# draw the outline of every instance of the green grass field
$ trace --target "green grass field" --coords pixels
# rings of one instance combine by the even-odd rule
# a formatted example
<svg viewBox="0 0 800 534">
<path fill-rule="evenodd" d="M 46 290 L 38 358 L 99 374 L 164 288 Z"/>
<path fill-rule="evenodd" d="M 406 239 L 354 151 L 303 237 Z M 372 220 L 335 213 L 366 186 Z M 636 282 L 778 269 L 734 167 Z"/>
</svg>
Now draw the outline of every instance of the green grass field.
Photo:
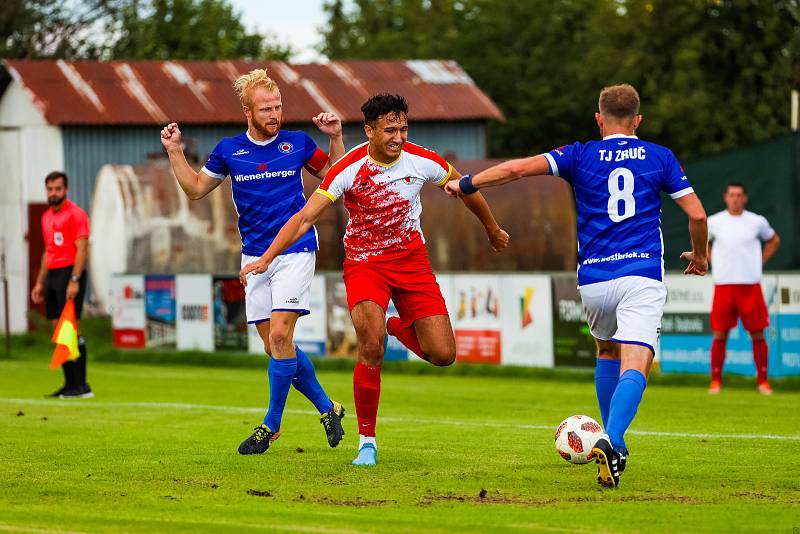
<svg viewBox="0 0 800 534">
<path fill-rule="evenodd" d="M 800 392 L 795 388 L 779 390 L 771 398 L 758 395 L 746 382 L 710 398 L 703 387 L 651 384 L 628 439 L 632 454 L 618 490 L 601 489 L 595 482 L 596 467 L 569 465 L 554 452 L 552 437 L 555 426 L 567 415 L 584 413 L 599 419 L 590 375 L 554 373 L 550 376 L 459 376 L 453 372 L 422 374 L 384 372 L 378 427 L 379 465 L 373 469 L 350 466 L 358 445 L 350 373 L 346 370 L 323 370 L 318 374 L 330 394 L 347 406 L 344 442 L 331 450 L 310 404 L 295 391 L 290 396 L 281 437 L 264 456 L 241 457 L 235 449 L 262 417 L 267 395 L 265 366 L 244 368 L 118 363 L 90 361 L 89 376 L 97 398 L 84 400 L 44 400 L 42 395 L 60 386 L 60 374 L 47 371 L 48 353 L 36 359 L 29 348 L 25 357 L 0 360 L 0 531 L 41 532 L 181 532 L 257 530 L 302 532 L 487 531 L 531 530 L 561 532 L 695 532 L 754 531 L 794 533 L 800 525 L 800 468 L 796 461 L 800 438 Z"/>
</svg>

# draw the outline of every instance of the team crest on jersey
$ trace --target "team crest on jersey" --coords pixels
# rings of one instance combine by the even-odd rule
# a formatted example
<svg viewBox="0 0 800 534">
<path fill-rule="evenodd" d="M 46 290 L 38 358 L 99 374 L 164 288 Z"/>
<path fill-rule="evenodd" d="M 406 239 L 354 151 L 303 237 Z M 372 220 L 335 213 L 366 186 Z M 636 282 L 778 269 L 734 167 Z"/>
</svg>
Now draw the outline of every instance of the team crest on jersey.
<svg viewBox="0 0 800 534">
<path fill-rule="evenodd" d="M 406 177 L 403 179 L 405 183 L 409 184 L 412 183 L 412 177 L 408 176 L 410 177 Z"/>
<path fill-rule="evenodd" d="M 62 246 L 64 243 L 64 237 L 62 232 L 60 232 L 56 231 L 55 233 L 54 231 L 54 244 L 58 246 Z"/>
<path fill-rule="evenodd" d="M 292 152 L 293 150 L 293 145 L 289 142 L 283 142 L 278 145 L 278 149 L 283 153 L 287 154 Z"/>
</svg>

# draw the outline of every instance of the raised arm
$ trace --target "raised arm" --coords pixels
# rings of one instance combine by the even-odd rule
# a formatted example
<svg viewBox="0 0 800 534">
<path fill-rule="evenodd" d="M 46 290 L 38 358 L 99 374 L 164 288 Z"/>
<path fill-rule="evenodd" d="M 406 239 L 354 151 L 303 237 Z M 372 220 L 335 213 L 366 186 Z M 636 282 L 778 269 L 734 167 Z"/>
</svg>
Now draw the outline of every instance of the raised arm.
<svg viewBox="0 0 800 534">
<path fill-rule="evenodd" d="M 328 161 L 324 167 L 318 172 L 313 174 L 320 179 L 324 179 L 328 169 L 345 154 L 345 149 L 343 139 L 341 120 L 336 114 L 323 112 L 312 118 L 312 122 L 319 128 L 321 132 L 329 136 L 329 144 Z"/>
<path fill-rule="evenodd" d="M 446 184 L 445 191 L 452 196 L 459 196 L 473 193 L 479 189 L 505 184 L 526 176 L 534 176 L 550 174 L 550 168 L 543 154 L 529 157 L 510 160 L 491 167 L 473 176 L 467 175 L 458 179 L 452 180 Z"/>
<path fill-rule="evenodd" d="M 201 171 L 194 171 L 187 161 L 183 151 L 181 133 L 176 123 L 170 123 L 161 130 L 161 141 L 166 150 L 174 173 L 180 186 L 189 198 L 194 200 L 202 198 L 219 185 L 222 180 L 208 175 Z"/>
<path fill-rule="evenodd" d="M 266 252 L 257 260 L 244 266 L 240 272 L 240 280 L 243 285 L 247 286 L 247 274 L 252 273 L 259 274 L 267 271 L 272 261 L 295 242 L 311 228 L 328 206 L 332 204 L 331 200 L 319 193 L 314 193 L 308 200 L 305 206 L 288 220 L 281 229 Z"/>
<path fill-rule="evenodd" d="M 675 201 L 687 215 L 689 219 L 689 231 L 693 250 L 684 252 L 679 257 L 690 262 L 683 274 L 705 275 L 708 269 L 708 231 L 706 214 L 702 204 L 696 194 L 692 192 L 676 199 Z"/>
</svg>

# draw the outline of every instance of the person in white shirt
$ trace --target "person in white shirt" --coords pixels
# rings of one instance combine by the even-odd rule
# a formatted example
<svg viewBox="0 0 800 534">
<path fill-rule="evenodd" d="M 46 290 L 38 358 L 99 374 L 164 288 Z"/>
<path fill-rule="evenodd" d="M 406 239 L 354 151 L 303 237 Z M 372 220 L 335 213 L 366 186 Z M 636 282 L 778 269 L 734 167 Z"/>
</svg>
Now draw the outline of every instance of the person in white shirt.
<svg viewBox="0 0 800 534">
<path fill-rule="evenodd" d="M 708 217 L 709 252 L 715 289 L 711 314 L 711 326 L 713 333 L 711 352 L 711 372 L 712 378 L 709 393 L 715 394 L 720 392 L 728 333 L 740 319 L 752 338 L 753 355 L 757 373 L 758 392 L 771 395 L 772 390 L 767 380 L 768 355 L 764 332 L 770 321 L 761 288 L 762 267 L 774 255 L 780 244 L 779 236 L 763 216 L 744 210 L 748 199 L 744 184 L 730 182 L 724 195 L 725 210 Z"/>
</svg>

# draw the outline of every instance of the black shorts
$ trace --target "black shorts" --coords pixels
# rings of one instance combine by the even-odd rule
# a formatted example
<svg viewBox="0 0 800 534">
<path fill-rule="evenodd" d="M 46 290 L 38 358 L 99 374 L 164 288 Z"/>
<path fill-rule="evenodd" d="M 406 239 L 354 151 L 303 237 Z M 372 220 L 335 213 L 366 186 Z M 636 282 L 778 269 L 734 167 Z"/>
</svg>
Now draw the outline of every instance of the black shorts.
<svg viewBox="0 0 800 534">
<path fill-rule="evenodd" d="M 66 303 L 66 293 L 68 284 L 72 275 L 73 265 L 61 268 L 53 269 L 48 271 L 44 285 L 44 295 L 46 314 L 47 319 L 57 319 L 59 318 Z M 75 310 L 76 318 L 80 319 L 85 292 L 87 276 L 87 272 L 85 269 L 79 280 L 79 291 L 75 299 Z"/>
</svg>

